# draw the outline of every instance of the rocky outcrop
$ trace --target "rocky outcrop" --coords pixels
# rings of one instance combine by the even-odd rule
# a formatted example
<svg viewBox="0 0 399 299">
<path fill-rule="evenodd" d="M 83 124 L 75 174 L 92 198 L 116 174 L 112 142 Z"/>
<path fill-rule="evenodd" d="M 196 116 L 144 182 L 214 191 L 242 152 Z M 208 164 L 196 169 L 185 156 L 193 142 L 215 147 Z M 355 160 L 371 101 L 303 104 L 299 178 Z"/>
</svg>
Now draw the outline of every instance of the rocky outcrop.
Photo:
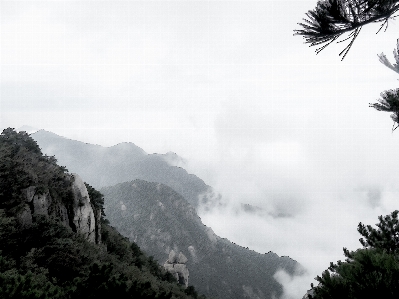
<svg viewBox="0 0 399 299">
<path fill-rule="evenodd" d="M 171 250 L 168 258 L 164 265 L 165 270 L 166 270 L 174 276 L 180 284 L 186 286 L 184 287 L 188 287 L 188 283 L 189 273 L 187 266 L 185 264 L 187 263 L 188 259 L 180 252 L 178 256 L 174 251 L 175 250 Z"/>
<path fill-rule="evenodd" d="M 72 188 L 73 195 L 72 216 L 72 228 L 78 232 L 84 235 L 87 240 L 94 243 L 96 237 L 95 222 L 95 214 L 91 205 L 89 195 L 85 185 L 81 178 L 76 174 L 72 174 L 73 179 Z"/>
<path fill-rule="evenodd" d="M 81 178 L 76 174 L 72 174 L 70 178 L 72 182 L 71 187 L 73 201 L 66 203 L 56 199 L 52 198 L 49 191 L 44 192 L 40 192 L 36 186 L 31 186 L 23 190 L 26 203 L 20 211 L 18 217 L 22 225 L 28 225 L 32 223 L 35 216 L 41 215 L 52 218 L 66 226 L 71 228 L 75 232 L 82 234 L 87 241 L 99 244 L 101 241 L 101 229 L 100 225 L 101 211 L 94 208 L 90 201 L 89 195 L 85 185 Z"/>
<path fill-rule="evenodd" d="M 67 209 L 64 204 L 59 202 L 51 197 L 49 191 L 44 192 L 40 192 L 35 186 L 31 186 L 23 190 L 25 198 L 26 203 L 24 208 L 19 215 L 20 221 L 25 225 L 31 224 L 33 220 L 33 217 L 38 215 L 49 216 L 68 227 L 69 223 L 69 219 Z"/>
</svg>

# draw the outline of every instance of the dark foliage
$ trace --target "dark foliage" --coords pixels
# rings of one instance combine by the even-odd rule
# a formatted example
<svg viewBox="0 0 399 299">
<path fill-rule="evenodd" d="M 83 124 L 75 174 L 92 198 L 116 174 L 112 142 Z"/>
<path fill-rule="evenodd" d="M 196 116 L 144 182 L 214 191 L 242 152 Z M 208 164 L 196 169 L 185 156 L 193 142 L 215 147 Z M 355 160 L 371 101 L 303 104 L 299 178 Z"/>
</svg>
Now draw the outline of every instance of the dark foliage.
<svg viewBox="0 0 399 299">
<path fill-rule="evenodd" d="M 377 100 L 379 102 L 371 104 L 370 102 L 370 107 L 374 108 L 379 111 L 390 112 L 392 112 L 391 117 L 391 118 L 394 122 L 394 126 L 395 126 L 395 123 L 399 125 L 399 89 L 394 89 L 396 90 L 391 90 L 385 91 L 381 93 L 381 98 Z M 393 132 L 397 127 L 397 126 L 393 128 Z"/>
<path fill-rule="evenodd" d="M 0 298 L 31 299 L 40 299 L 65 298 L 65 293 L 62 288 L 54 285 L 48 281 L 43 281 L 43 277 L 39 275 L 35 275 L 30 272 L 24 275 L 11 270 L 6 272 L 0 273 Z"/>
<path fill-rule="evenodd" d="M 399 126 L 399 89 L 389 90 L 385 91 L 380 94 L 381 98 L 377 99 L 377 103 L 370 103 L 369 106 L 379 111 L 391 112 L 391 118 L 394 122 L 393 131 Z M 398 73 L 399 73 L 399 39 L 398 39 L 396 48 L 393 52 L 396 64 L 391 64 L 383 52 L 379 55 L 378 55 L 380 62 L 384 64 L 385 66 Z"/>
<path fill-rule="evenodd" d="M 8 128 L 3 130 L 2 134 L 0 136 L 1 143 L 7 144 L 17 151 L 22 147 L 27 149 L 30 152 L 34 154 L 42 155 L 42 153 L 39 147 L 36 142 L 30 136 L 30 135 L 23 131 L 17 133 L 14 128 Z"/>
<path fill-rule="evenodd" d="M 398 217 L 399 211 L 396 210 L 390 214 L 383 217 L 382 215 L 378 217 L 380 222 L 375 225 L 379 228 L 376 229 L 369 225 L 366 226 L 359 222 L 358 228 L 358 232 L 365 238 L 360 238 L 360 243 L 366 248 L 375 248 L 383 250 L 390 254 L 399 254 L 399 222 Z"/>
<path fill-rule="evenodd" d="M 358 230 L 363 237 L 360 241 L 364 248 L 351 252 L 344 247 L 345 262 L 338 261 L 337 264 L 331 263 L 329 268 L 323 272 L 321 277 L 317 275 L 318 287 L 312 287 L 314 293 L 313 298 L 319 299 L 334 298 L 386 298 L 399 298 L 399 259 L 398 250 L 399 246 L 398 237 L 398 211 L 395 211 L 385 217 L 379 216 L 380 221 L 377 225 L 378 229 L 359 223 Z"/>
<path fill-rule="evenodd" d="M 148 258 L 135 244 L 130 243 L 113 229 L 105 224 L 105 228 L 112 237 L 106 238 L 104 243 L 109 250 L 101 249 L 96 245 L 89 243 L 63 226 L 43 217 L 28 228 L 16 228 L 12 225 L 2 225 L 10 221 L 15 222 L 12 217 L 5 217 L 4 212 L 1 217 L 2 238 L 0 246 L 1 253 L 0 260 L 0 294 L 2 298 L 108 298 L 112 296 L 119 298 L 172 298 L 172 294 L 177 298 L 186 298 L 184 291 L 179 287 L 174 279 L 170 280 L 168 276 L 152 258 Z M 21 245 L 15 250 L 15 245 L 22 241 Z M 31 297 L 34 292 L 39 297 Z M 136 265 L 140 264 L 140 270 Z"/>
<path fill-rule="evenodd" d="M 196 299 L 198 298 L 198 294 L 193 286 L 188 286 L 185 291 L 186 294 L 191 296 Z"/>
<path fill-rule="evenodd" d="M 389 20 L 395 17 L 394 15 L 399 9 L 398 1 L 390 0 L 325 0 L 318 1 L 314 10 L 310 10 L 306 15 L 308 19 L 303 19 L 305 23 L 298 23 L 304 29 L 294 30 L 294 35 L 302 35 L 307 43 L 312 46 L 325 44 L 316 50 L 317 54 L 344 34 L 349 32 L 349 36 L 340 42 L 350 40 L 349 43 L 339 55 L 344 59 L 364 25 L 377 22 L 382 22 L 378 32 L 385 26 L 385 31 Z"/>
<path fill-rule="evenodd" d="M 42 155 L 41 151 L 36 142 L 25 132 L 21 132 L 17 133 L 14 129 L 9 128 L 2 131 L 0 138 L 0 208 L 8 208 L 15 207 L 23 201 L 23 195 L 21 190 L 30 186 L 36 186 L 36 192 L 43 194 L 48 191 L 53 198 L 62 200 L 68 202 L 71 198 L 70 180 L 68 180 L 67 169 L 57 165 L 57 161 L 54 156 L 48 156 Z"/>
<path fill-rule="evenodd" d="M 86 183 L 85 183 L 91 202 L 94 206 L 97 209 L 101 209 L 101 214 L 102 216 L 106 216 L 104 212 L 104 207 L 103 209 L 104 201 L 104 196 L 100 192 L 95 189 L 90 185 Z"/>
</svg>

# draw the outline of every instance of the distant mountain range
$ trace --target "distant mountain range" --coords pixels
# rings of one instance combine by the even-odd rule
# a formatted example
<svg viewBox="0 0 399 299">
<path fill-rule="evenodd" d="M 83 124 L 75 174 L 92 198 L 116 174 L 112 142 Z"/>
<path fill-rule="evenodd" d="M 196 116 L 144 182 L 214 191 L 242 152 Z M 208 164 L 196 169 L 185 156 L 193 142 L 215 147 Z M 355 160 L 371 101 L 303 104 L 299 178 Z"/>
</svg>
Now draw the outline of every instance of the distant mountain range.
<svg viewBox="0 0 399 299">
<path fill-rule="evenodd" d="M 122 143 L 109 147 L 105 147 L 86 143 L 65 138 L 44 130 L 40 130 L 30 135 L 38 144 L 44 154 L 51 155 L 55 155 L 59 165 L 66 166 L 69 171 L 80 175 L 82 179 L 97 189 L 136 179 L 140 179 L 152 182 L 158 182 L 169 186 L 184 197 L 193 207 L 197 208 L 199 201 L 199 194 L 205 195 L 212 191 L 212 188 L 204 183 L 201 179 L 194 175 L 188 173 L 182 168 L 171 165 L 171 161 L 179 160 L 177 154 L 169 153 L 163 155 L 159 154 L 148 154 L 139 147 L 132 143 Z M 205 201 L 209 200 L 206 196 L 201 199 Z"/>
<path fill-rule="evenodd" d="M 282 286 L 272 277 L 278 269 L 284 269 L 289 273 L 293 274 L 298 263 L 288 257 L 280 257 L 274 253 L 260 254 L 237 245 L 214 234 L 211 228 L 207 227 L 202 223 L 195 210 L 182 196 L 166 185 L 140 180 L 136 180 L 103 188 L 99 191 L 105 195 L 105 213 L 110 222 L 120 233 L 136 243 L 148 254 L 154 256 L 162 265 L 167 259 L 170 251 L 181 252 L 189 259 L 187 266 L 190 272 L 189 283 L 206 296 L 223 299 L 259 298 L 279 298 L 282 293 Z"/>
<path fill-rule="evenodd" d="M 189 284 L 194 286 L 200 292 L 212 298 L 227 299 L 250 298 L 254 299 L 277 298 L 282 294 L 282 287 L 272 276 L 281 268 L 292 274 L 299 264 L 288 257 L 280 257 L 274 253 L 260 254 L 232 243 L 215 235 L 211 228 L 204 226 L 196 212 L 200 200 L 210 202 L 219 200 L 217 195 L 210 199 L 205 195 L 213 193 L 212 188 L 204 183 L 201 179 L 181 168 L 171 165 L 180 158 L 175 154 L 169 153 L 165 155 L 155 154 L 147 154 L 140 148 L 132 143 L 122 143 L 109 148 L 68 139 L 47 131 L 41 130 L 31 135 L 46 155 L 55 155 L 59 165 L 63 165 L 71 172 L 78 173 L 82 179 L 102 192 L 105 197 L 104 203 L 105 213 L 111 224 L 117 228 L 120 233 L 136 243 L 147 253 L 154 256 L 161 264 L 165 262 L 170 251 L 181 252 L 189 259 L 187 266 L 190 272 Z M 241 211 L 247 213 L 264 213 L 259 208 L 243 204 Z"/>
</svg>

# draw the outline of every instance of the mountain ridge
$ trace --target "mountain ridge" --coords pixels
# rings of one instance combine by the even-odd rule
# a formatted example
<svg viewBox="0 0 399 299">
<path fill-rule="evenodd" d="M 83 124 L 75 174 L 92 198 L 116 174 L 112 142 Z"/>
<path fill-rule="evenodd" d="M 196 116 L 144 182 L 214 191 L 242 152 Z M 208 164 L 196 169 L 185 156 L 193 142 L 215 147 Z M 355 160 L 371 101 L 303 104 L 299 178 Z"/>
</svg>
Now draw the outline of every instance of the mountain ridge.
<svg viewBox="0 0 399 299">
<path fill-rule="evenodd" d="M 167 161 L 170 155 L 166 154 L 146 154 L 145 151 L 133 143 L 122 143 L 109 147 L 105 147 L 68 139 L 48 131 L 42 130 L 30 135 L 38 144 L 46 155 L 55 155 L 60 164 L 66 165 L 69 170 L 78 174 L 88 183 L 98 189 L 102 187 L 115 185 L 115 184 L 136 179 L 141 179 L 166 184 L 181 194 L 197 209 L 199 202 L 199 195 L 208 193 L 212 189 L 204 181 L 195 175 L 187 172 L 184 168 L 172 165 Z"/>
<path fill-rule="evenodd" d="M 266 298 L 279 297 L 282 293 L 282 287 L 273 277 L 277 270 L 282 269 L 291 274 L 295 273 L 300 265 L 293 259 L 285 256 L 281 257 L 271 251 L 264 254 L 242 247 L 216 235 L 211 228 L 203 224 L 195 209 L 179 194 L 171 188 L 165 185 L 136 179 L 136 180 L 102 188 L 100 191 L 104 194 L 105 202 L 104 208 L 110 222 L 117 228 L 120 233 L 138 244 L 144 251 L 153 256 L 162 264 L 167 258 L 171 250 L 177 253 L 182 252 L 188 259 L 187 266 L 190 272 L 190 282 L 194 284 L 199 291 L 207 296 L 211 296 L 222 299 L 257 298 Z"/>
</svg>

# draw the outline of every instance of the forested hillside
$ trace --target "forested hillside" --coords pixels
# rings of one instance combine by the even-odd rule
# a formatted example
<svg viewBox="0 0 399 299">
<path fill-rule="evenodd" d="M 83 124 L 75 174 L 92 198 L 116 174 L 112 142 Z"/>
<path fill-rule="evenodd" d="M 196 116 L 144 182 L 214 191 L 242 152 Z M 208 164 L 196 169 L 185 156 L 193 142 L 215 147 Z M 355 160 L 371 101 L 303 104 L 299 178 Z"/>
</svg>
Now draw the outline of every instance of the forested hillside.
<svg viewBox="0 0 399 299">
<path fill-rule="evenodd" d="M 283 286 L 272 277 L 278 269 L 283 269 L 288 273 L 292 274 L 301 267 L 297 262 L 288 257 L 281 257 L 272 252 L 261 254 L 235 244 L 214 234 L 211 228 L 204 225 L 193 207 L 179 194 L 169 187 L 159 183 L 136 180 L 100 189 L 104 195 L 105 201 L 104 208 L 109 220 L 118 230 L 122 234 L 138 244 L 146 252 L 154 256 L 161 262 L 165 262 L 170 251 L 181 252 L 188 258 L 187 266 L 190 272 L 189 283 L 193 284 L 203 294 L 221 299 L 262 298 L 279 298 L 283 292 Z"/>
<path fill-rule="evenodd" d="M 108 298 L 112 297 L 119 298 L 198 298 L 197 294 L 193 286 L 185 289 L 178 285 L 175 279 L 161 268 L 153 258 L 145 255 L 135 243 L 130 242 L 110 226 L 102 213 L 103 197 L 99 192 L 89 185 L 77 184 L 77 180 L 63 167 L 57 165 L 57 160 L 53 157 L 43 155 L 37 143 L 25 132 L 18 133 L 10 128 L 4 130 L 0 136 L 0 298 Z M 79 222 L 86 219 L 93 225 L 88 228 L 101 234 L 99 238 L 90 238 L 90 232 Z M 100 214 L 99 223 L 89 218 Z"/>
</svg>

